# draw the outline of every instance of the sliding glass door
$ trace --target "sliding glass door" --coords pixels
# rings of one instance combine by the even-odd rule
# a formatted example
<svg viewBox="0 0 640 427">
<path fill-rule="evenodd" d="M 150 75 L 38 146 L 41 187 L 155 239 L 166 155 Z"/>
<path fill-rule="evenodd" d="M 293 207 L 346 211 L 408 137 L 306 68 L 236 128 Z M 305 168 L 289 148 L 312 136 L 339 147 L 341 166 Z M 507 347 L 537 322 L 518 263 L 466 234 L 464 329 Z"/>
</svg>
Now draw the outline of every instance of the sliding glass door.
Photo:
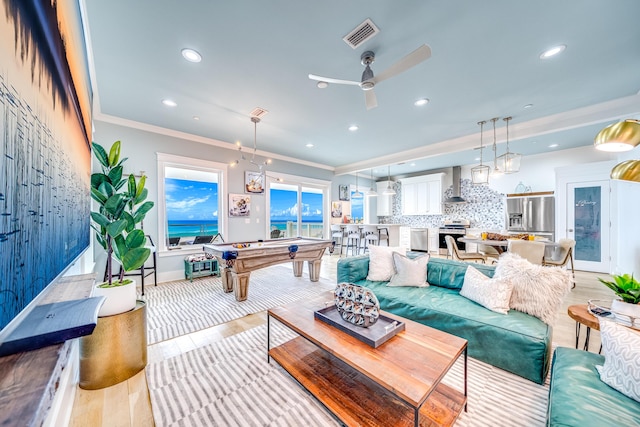
<svg viewBox="0 0 640 427">
<path fill-rule="evenodd" d="M 270 182 L 269 187 L 269 234 L 271 238 L 298 237 L 296 236 L 321 238 L 325 235 L 324 231 L 325 211 L 325 189 L 321 186 L 314 186 L 299 184 L 293 184 L 277 182 Z"/>
</svg>

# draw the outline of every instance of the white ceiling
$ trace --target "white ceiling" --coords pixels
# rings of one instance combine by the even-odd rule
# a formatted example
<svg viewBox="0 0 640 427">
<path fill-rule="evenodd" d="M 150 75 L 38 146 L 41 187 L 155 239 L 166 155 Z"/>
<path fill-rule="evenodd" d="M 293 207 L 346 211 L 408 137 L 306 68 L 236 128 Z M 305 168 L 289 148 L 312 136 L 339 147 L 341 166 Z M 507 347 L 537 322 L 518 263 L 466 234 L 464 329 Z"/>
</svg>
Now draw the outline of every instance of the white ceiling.
<svg viewBox="0 0 640 427">
<path fill-rule="evenodd" d="M 403 0 L 327 0 L 320 2 L 297 1 L 125 0 L 95 1 L 83 0 L 92 57 L 96 119 L 125 119 L 226 142 L 231 149 L 236 141 L 251 149 L 254 135 L 249 113 L 257 106 L 269 111 L 257 128 L 258 149 L 279 158 L 286 156 L 336 168 L 336 174 L 375 168 L 374 176 L 386 176 L 388 164 L 392 164 L 392 175 L 476 162 L 480 120 L 510 116 L 510 149 L 527 155 L 549 151 L 552 143 L 560 144 L 555 150 L 590 145 L 599 129 L 618 119 L 640 115 L 640 0 L 447 1 Z M 359 57 L 364 50 L 375 51 L 374 73 L 379 73 L 425 42 L 432 48 L 432 58 L 403 73 L 375 86 L 378 108 L 366 111 L 363 92 L 359 87 L 333 84 L 321 90 L 307 77 L 309 73 L 358 81 L 363 70 Z M 354 50 L 341 39 L 368 17 L 380 28 L 380 33 Z M 538 56 L 545 50 L 560 43 L 568 46 L 562 54 L 542 61 Z M 186 62 L 179 52 L 186 47 L 199 51 L 203 58 L 201 63 Z M 498 155 L 505 151 L 504 121 L 497 122 Z M 425 107 L 414 107 L 414 100 L 425 97 L 431 100 Z M 494 141 L 489 124 L 484 131 L 485 144 Z M 178 107 L 170 108 L 160 103 L 166 97 L 175 101 Z M 360 127 L 355 133 L 346 129 L 353 123 Z M 485 160 L 494 154 L 488 149 Z"/>
</svg>

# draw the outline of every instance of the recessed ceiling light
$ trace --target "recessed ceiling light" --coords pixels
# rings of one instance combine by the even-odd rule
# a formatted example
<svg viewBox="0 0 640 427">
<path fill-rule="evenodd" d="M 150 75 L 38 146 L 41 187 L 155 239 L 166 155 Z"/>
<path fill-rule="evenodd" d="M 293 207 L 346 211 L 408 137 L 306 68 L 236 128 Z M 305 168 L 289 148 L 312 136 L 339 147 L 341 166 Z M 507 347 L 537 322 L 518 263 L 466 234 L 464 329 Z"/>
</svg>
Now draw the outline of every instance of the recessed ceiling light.
<svg viewBox="0 0 640 427">
<path fill-rule="evenodd" d="M 201 62 L 202 58 L 200 54 L 196 51 L 192 49 L 186 48 L 181 50 L 182 56 L 188 61 L 196 63 Z"/>
<path fill-rule="evenodd" d="M 549 148 L 555 148 L 559 146 L 559 144 L 555 143 L 550 145 L 549 144 Z"/>
<path fill-rule="evenodd" d="M 562 52 L 566 49 L 566 45 L 559 45 L 554 47 L 553 47 L 543 52 L 540 56 L 541 59 L 544 59 L 549 58 L 558 54 Z"/>
<path fill-rule="evenodd" d="M 307 143 L 306 146 L 307 148 L 311 148 L 314 147 L 314 144 L 310 143 Z"/>
<path fill-rule="evenodd" d="M 523 106 L 524 109 L 528 109 L 533 107 L 533 104 L 527 104 Z"/>
<path fill-rule="evenodd" d="M 200 119 L 200 117 L 198 116 L 193 116 L 193 118 L 194 120 L 199 121 Z"/>
<path fill-rule="evenodd" d="M 482 160 L 479 158 L 481 157 L 477 157 L 473 160 L 478 161 Z"/>
<path fill-rule="evenodd" d="M 163 99 L 162 102 L 165 106 L 172 107 L 176 107 L 177 105 L 178 104 L 174 101 L 170 99 Z"/>
<path fill-rule="evenodd" d="M 323 89 L 327 87 L 328 87 L 328 83 L 323 81 L 318 81 L 317 86 L 318 88 Z"/>
<path fill-rule="evenodd" d="M 356 125 L 352 125 L 347 128 L 351 131 L 356 131 L 360 128 Z"/>
<path fill-rule="evenodd" d="M 429 99 L 425 98 L 423 98 L 415 101 L 414 104 L 416 106 L 423 106 L 429 103 Z"/>
<path fill-rule="evenodd" d="M 409 165 L 413 167 L 417 165 L 413 162 Z"/>
</svg>

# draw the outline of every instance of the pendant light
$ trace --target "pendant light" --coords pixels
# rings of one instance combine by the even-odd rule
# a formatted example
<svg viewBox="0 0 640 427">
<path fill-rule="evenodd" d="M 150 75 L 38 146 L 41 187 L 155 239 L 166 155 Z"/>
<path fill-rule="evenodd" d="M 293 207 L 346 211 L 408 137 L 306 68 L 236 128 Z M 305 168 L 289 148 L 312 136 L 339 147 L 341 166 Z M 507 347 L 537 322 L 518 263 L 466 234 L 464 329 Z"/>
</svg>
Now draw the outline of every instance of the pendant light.
<svg viewBox="0 0 640 427">
<path fill-rule="evenodd" d="M 388 184 L 387 188 L 383 191 L 383 195 L 387 196 L 391 196 L 396 195 L 396 193 L 392 187 L 391 188 L 390 173 L 390 165 L 388 165 Z"/>
<path fill-rule="evenodd" d="M 628 119 L 623 121 L 607 126 L 598 133 L 594 141 L 595 148 L 603 151 L 618 152 L 631 150 L 640 144 L 640 121 L 632 119 Z"/>
<path fill-rule="evenodd" d="M 370 180 L 371 184 L 369 190 L 366 191 L 365 195 L 369 197 L 377 197 L 378 195 L 378 194 L 373 187 L 374 180 L 373 182 L 372 168 L 371 170 L 370 168 Z"/>
<path fill-rule="evenodd" d="M 250 163 L 258 167 L 259 170 L 262 171 L 263 167 L 271 163 L 271 159 L 267 159 L 261 162 L 256 162 L 255 157 L 257 150 L 257 124 L 262 120 L 256 116 L 251 116 L 250 119 L 254 125 L 254 146 L 252 155 L 250 159 L 247 159 L 242 152 L 242 146 L 239 141 L 237 144 L 238 149 L 241 158 L 230 163 L 231 167 L 235 166 L 239 164 L 241 160 L 249 160 Z"/>
<path fill-rule="evenodd" d="M 513 117 L 507 117 L 503 119 L 506 123 L 506 145 L 507 149 L 506 153 L 499 157 L 497 160 L 503 173 L 507 174 L 519 172 L 521 158 L 521 154 L 511 153 L 509 150 L 509 122 Z"/>
<path fill-rule="evenodd" d="M 634 182 L 640 182 L 640 160 L 626 160 L 616 165 L 611 171 L 610 175 L 611 179 L 631 181 Z"/>
<path fill-rule="evenodd" d="M 493 143 L 494 161 L 494 165 L 493 172 L 490 174 L 495 177 L 501 176 L 503 173 L 501 169 L 499 168 L 497 158 L 496 134 L 496 129 L 495 125 L 497 120 L 500 118 L 496 117 L 495 117 L 491 119 L 493 127 Z"/>
<path fill-rule="evenodd" d="M 363 193 L 359 191 L 358 182 L 358 173 L 356 170 L 356 190 L 351 196 L 352 199 L 359 199 L 363 198 Z"/>
<path fill-rule="evenodd" d="M 480 165 L 471 168 L 472 182 L 475 185 L 488 184 L 489 177 L 490 171 L 490 167 L 486 165 L 483 165 L 483 127 L 486 121 L 481 121 L 477 123 L 480 125 Z"/>
</svg>

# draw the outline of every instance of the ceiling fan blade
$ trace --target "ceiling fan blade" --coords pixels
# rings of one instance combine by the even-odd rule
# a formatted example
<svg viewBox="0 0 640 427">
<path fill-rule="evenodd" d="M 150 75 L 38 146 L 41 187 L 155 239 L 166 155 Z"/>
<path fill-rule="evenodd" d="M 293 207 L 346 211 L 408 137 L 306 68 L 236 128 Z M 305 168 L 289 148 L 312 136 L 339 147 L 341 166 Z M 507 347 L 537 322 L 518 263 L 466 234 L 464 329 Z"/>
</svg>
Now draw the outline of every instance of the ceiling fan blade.
<svg viewBox="0 0 640 427">
<path fill-rule="evenodd" d="M 424 44 L 400 60 L 384 71 L 378 74 L 373 78 L 373 82 L 377 83 L 401 73 L 409 69 L 430 58 L 431 54 L 431 50 L 428 45 Z"/>
<path fill-rule="evenodd" d="M 308 76 L 311 80 L 327 82 L 328 83 L 343 84 L 360 86 L 360 82 L 337 79 L 309 74 Z"/>
<path fill-rule="evenodd" d="M 367 110 L 373 109 L 373 108 L 377 107 L 377 98 L 373 89 L 371 89 L 363 92 L 365 92 L 365 101 Z"/>
</svg>

